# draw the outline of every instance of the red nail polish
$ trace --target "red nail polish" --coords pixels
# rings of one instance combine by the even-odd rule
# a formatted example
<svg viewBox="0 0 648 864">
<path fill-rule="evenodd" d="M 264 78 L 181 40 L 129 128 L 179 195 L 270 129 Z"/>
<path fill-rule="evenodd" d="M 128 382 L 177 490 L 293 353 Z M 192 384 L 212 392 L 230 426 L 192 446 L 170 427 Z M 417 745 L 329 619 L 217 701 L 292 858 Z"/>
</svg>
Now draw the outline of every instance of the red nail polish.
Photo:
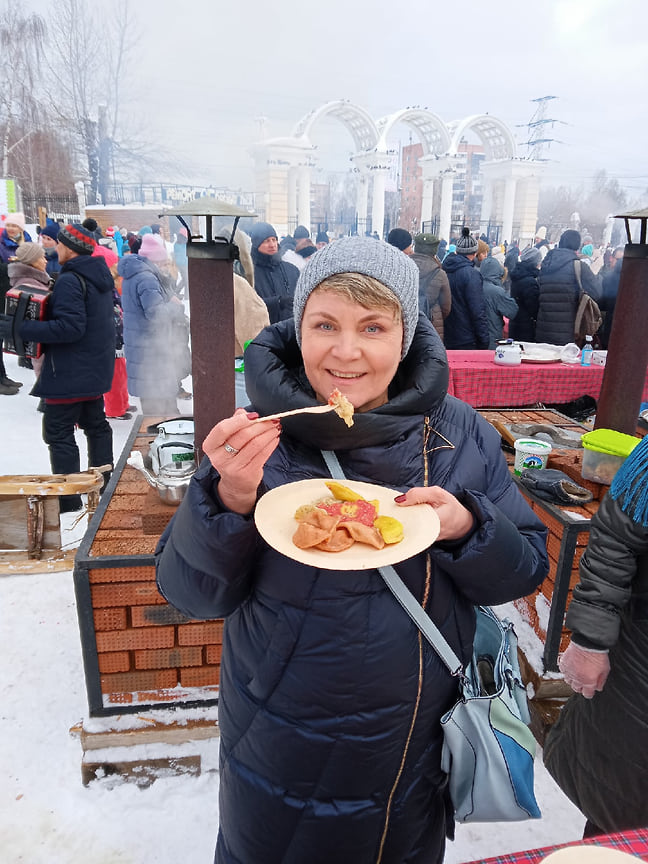
<svg viewBox="0 0 648 864">
<path fill-rule="evenodd" d="M 406 494 L 402 494 L 395 497 L 394 500 L 395 503 L 402 503 L 406 501 Z"/>
<path fill-rule="evenodd" d="M 258 412 L 247 412 L 247 418 L 251 420 L 257 419 L 259 416 Z"/>
</svg>

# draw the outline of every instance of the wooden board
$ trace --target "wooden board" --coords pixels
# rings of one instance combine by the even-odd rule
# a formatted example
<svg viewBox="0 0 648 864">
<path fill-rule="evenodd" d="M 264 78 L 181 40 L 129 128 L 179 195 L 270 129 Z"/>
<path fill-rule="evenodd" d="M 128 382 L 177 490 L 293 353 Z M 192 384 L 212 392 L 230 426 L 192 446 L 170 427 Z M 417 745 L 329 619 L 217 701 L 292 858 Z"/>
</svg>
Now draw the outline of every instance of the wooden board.
<svg viewBox="0 0 648 864">
<path fill-rule="evenodd" d="M 6 475 L 0 476 L 0 496 L 48 496 L 86 493 L 101 486 L 103 482 L 103 476 L 97 471 L 91 471 L 62 475 Z"/>
<path fill-rule="evenodd" d="M 73 570 L 77 549 L 55 552 L 51 550 L 44 553 L 40 559 L 29 559 L 26 552 L 0 552 L 0 576 L 7 576 L 69 571 Z"/>
<path fill-rule="evenodd" d="M 28 502 L 26 497 L 20 496 L 0 496 L 0 552 L 25 552 L 28 548 Z M 43 498 L 44 516 L 42 541 L 43 557 L 47 557 L 47 550 L 60 550 L 61 544 L 59 513 L 59 507 L 57 497 Z"/>
<path fill-rule="evenodd" d="M 71 734 L 80 738 L 84 753 L 90 751 L 113 747 L 120 747 L 159 743 L 174 745 L 179 745 L 195 740 L 205 740 L 219 736 L 219 728 L 214 719 L 196 720 L 189 719 L 181 724 L 173 724 L 150 721 L 146 727 L 133 729 L 120 730 L 108 729 L 100 731 L 90 732 L 80 723 L 70 729 Z"/>
</svg>

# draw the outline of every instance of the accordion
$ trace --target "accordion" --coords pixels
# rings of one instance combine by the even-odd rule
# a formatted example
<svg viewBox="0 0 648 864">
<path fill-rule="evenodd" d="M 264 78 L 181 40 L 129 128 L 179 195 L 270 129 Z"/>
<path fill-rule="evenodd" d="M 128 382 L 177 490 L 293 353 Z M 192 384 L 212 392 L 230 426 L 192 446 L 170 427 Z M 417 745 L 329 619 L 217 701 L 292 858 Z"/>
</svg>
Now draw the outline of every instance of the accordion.
<svg viewBox="0 0 648 864">
<path fill-rule="evenodd" d="M 37 358 L 41 356 L 42 350 L 40 343 L 23 341 L 18 335 L 20 326 L 24 320 L 45 320 L 47 316 L 47 304 L 50 294 L 49 290 L 19 285 L 7 291 L 5 303 L 5 314 L 13 319 L 13 336 L 6 337 L 4 341 L 4 350 L 9 353 L 32 358 Z"/>
</svg>

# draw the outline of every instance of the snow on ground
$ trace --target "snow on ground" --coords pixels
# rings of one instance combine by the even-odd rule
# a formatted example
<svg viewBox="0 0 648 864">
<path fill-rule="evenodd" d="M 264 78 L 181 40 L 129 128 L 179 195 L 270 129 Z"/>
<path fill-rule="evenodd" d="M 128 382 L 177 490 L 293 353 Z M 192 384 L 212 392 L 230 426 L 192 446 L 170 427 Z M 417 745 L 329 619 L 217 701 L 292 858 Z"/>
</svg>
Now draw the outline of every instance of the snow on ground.
<svg viewBox="0 0 648 864">
<path fill-rule="evenodd" d="M 199 745 L 207 770 L 199 777 L 172 777 L 159 779 L 146 789 L 115 779 L 95 781 L 85 788 L 81 782 L 81 744 L 69 731 L 76 723 L 89 720 L 72 577 L 71 572 L 0 576 L 0 845 L 2 864 L 179 864 L 207 864 L 212 861 L 218 822 L 217 740 Z M 536 792 L 544 818 L 524 823 L 458 826 L 456 842 L 448 844 L 446 864 L 477 860 L 497 854 L 578 840 L 582 835 L 584 818 L 562 794 L 544 769 L 539 755 L 536 761 Z M 48 453 L 41 437 L 41 415 L 36 412 L 36 400 L 28 395 L 34 373 L 17 366 L 14 356 L 4 355 L 9 377 L 25 382 L 19 394 L 0 397 L 0 474 L 49 473 Z M 78 514 L 63 514 L 64 544 L 77 545 L 86 527 L 86 519 L 71 527 Z M 112 420 L 115 459 L 121 452 L 134 421 Z M 183 411 L 190 410 L 191 403 L 182 404 Z"/>
</svg>

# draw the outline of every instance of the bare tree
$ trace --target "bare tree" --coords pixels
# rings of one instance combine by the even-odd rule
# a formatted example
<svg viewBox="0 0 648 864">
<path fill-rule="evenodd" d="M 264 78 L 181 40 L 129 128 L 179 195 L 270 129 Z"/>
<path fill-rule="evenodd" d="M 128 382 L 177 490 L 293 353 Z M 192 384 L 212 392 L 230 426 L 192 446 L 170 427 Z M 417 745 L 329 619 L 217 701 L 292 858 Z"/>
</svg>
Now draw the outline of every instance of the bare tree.
<svg viewBox="0 0 648 864">
<path fill-rule="evenodd" d="M 86 14 L 82 0 L 59 0 L 55 13 L 57 25 L 52 37 L 50 47 L 53 68 L 59 73 L 56 92 L 50 95 L 61 120 L 67 124 L 73 132 L 77 143 L 77 151 L 89 184 L 88 203 L 106 200 L 111 179 L 114 175 L 114 159 L 116 150 L 120 147 L 121 123 L 120 108 L 129 55 L 134 38 L 128 6 L 125 0 L 94 9 L 92 18 Z"/>
<path fill-rule="evenodd" d="M 2 177 L 9 176 L 11 154 L 24 138 L 38 128 L 39 105 L 36 96 L 46 31 L 46 26 L 42 17 L 36 14 L 25 15 L 15 4 L 7 3 L 0 15 L 0 80 L 4 83 L 0 90 L 0 128 L 2 136 Z"/>
</svg>

